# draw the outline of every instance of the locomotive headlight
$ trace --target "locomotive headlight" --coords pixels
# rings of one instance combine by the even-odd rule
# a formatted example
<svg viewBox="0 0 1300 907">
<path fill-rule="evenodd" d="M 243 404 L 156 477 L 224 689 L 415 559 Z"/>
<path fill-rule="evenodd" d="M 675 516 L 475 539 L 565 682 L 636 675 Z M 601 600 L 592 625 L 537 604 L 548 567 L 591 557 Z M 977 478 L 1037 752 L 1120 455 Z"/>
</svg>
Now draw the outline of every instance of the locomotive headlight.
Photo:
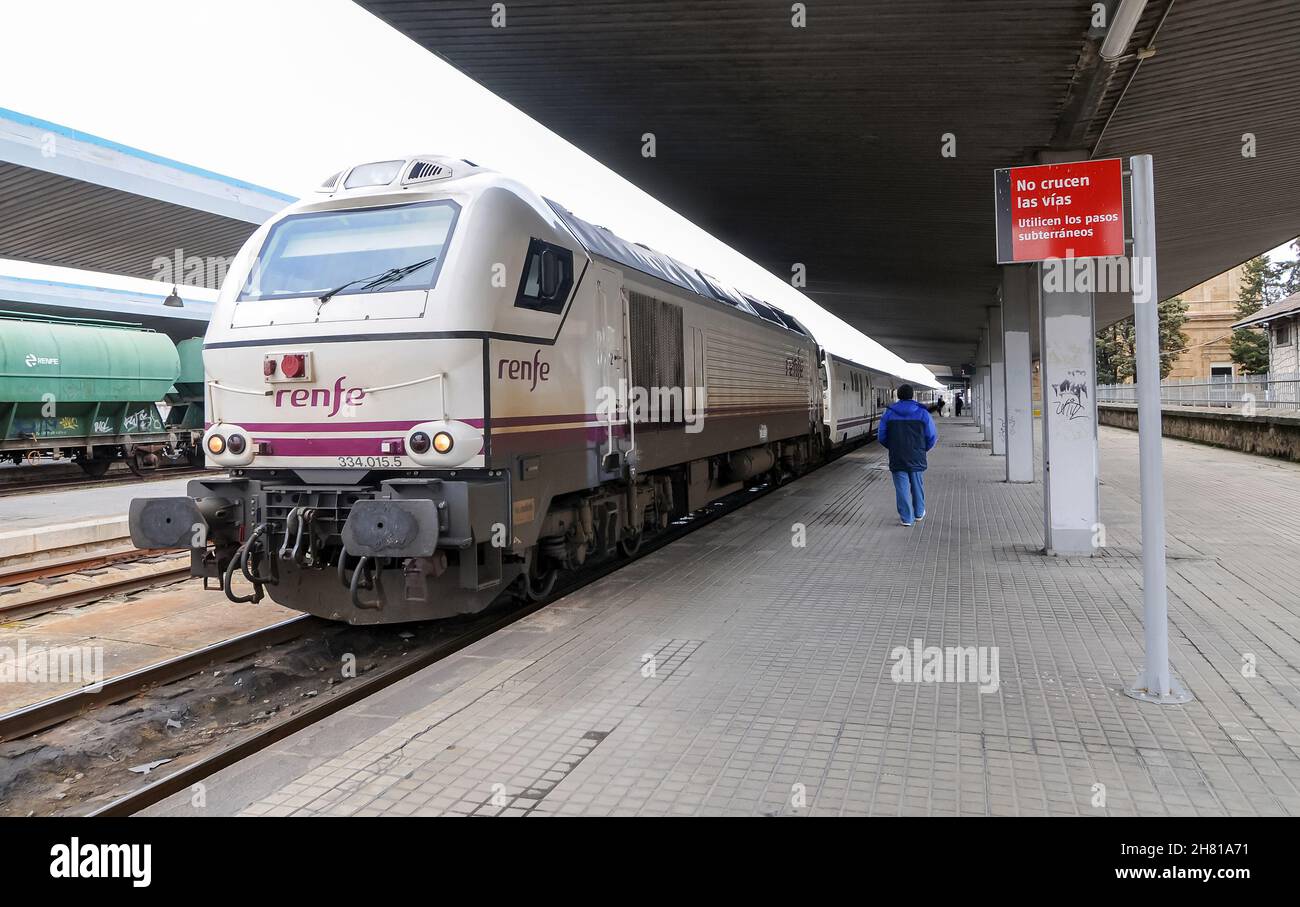
<svg viewBox="0 0 1300 907">
<path fill-rule="evenodd" d="M 224 467 L 240 467 L 250 465 L 254 459 L 256 447 L 246 431 L 238 426 L 229 424 L 216 424 L 209 430 L 204 440 L 203 447 L 213 465 Z"/>
<path fill-rule="evenodd" d="M 416 465 L 431 468 L 455 468 L 465 464 L 482 451 L 483 438 L 479 430 L 464 422 L 448 420 L 439 420 L 412 426 L 405 439 L 405 448 L 409 457 Z"/>
</svg>

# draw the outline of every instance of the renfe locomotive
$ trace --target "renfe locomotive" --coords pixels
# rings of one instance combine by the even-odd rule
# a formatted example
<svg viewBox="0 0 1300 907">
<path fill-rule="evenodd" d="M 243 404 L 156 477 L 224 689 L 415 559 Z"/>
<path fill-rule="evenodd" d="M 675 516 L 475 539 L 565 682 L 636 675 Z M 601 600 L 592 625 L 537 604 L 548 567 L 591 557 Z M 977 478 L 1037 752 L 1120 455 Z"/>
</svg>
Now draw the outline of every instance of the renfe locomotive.
<svg viewBox="0 0 1300 907">
<path fill-rule="evenodd" d="M 317 196 L 292 205 L 255 232 L 231 265 L 205 338 L 207 459 L 229 474 L 191 481 L 186 497 L 136 499 L 129 518 L 137 546 L 191 548 L 193 575 L 217 579 L 234 601 L 270 598 L 289 607 L 350 623 L 400 622 L 476 612 L 508 592 L 536 599 L 549 594 L 559 574 L 593 558 L 633 554 L 646 534 L 758 479 L 789 479 L 825 459 L 833 447 L 867 436 L 892 396 L 895 378 L 822 351 L 816 339 L 793 317 L 694 268 L 593 225 L 514 181 L 464 160 L 423 156 L 357 165 L 328 178 Z"/>
</svg>

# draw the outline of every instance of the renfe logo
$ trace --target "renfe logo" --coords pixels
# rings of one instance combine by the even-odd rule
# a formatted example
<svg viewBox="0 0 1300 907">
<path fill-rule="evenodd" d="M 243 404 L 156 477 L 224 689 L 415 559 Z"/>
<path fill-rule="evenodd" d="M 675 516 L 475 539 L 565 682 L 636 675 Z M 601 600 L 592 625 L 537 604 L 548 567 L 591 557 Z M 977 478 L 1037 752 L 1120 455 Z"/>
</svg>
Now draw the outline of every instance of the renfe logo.
<svg viewBox="0 0 1300 907">
<path fill-rule="evenodd" d="M 540 361 L 540 349 L 535 352 L 533 361 L 514 359 L 500 359 L 498 365 L 498 378 L 514 380 L 531 381 L 530 394 L 536 387 L 538 381 L 549 381 L 550 363 Z"/>
<path fill-rule="evenodd" d="M 284 406 L 287 399 L 287 405 L 295 408 L 328 407 L 327 418 L 333 418 L 344 404 L 350 407 L 361 405 L 366 395 L 364 389 L 359 387 L 347 388 L 342 387 L 347 376 L 339 376 L 332 389 L 324 388 L 312 388 L 280 389 L 275 392 L 274 405 L 278 408 Z"/>
</svg>

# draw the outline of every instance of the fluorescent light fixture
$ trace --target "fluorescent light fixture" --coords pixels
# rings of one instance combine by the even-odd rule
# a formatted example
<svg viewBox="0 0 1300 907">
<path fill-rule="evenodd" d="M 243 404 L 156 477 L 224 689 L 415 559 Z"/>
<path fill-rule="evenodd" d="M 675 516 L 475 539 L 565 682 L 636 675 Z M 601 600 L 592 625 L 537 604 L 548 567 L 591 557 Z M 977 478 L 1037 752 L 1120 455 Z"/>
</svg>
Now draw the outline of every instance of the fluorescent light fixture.
<svg viewBox="0 0 1300 907">
<path fill-rule="evenodd" d="M 1100 50 L 1100 57 L 1107 62 L 1114 62 L 1125 56 L 1129 42 L 1146 6 L 1147 0 L 1120 0 L 1119 6 L 1115 9 Z"/>
</svg>

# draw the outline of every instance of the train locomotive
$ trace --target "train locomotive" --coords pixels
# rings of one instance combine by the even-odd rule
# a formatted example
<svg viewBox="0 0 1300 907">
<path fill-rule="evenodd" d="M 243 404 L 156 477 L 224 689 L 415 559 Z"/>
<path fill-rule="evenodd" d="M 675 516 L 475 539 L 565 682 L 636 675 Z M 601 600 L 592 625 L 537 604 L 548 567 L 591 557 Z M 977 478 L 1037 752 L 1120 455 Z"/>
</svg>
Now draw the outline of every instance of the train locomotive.
<svg viewBox="0 0 1300 907">
<path fill-rule="evenodd" d="M 141 548 L 190 548 L 193 574 L 219 583 L 233 601 L 273 600 L 291 608 L 355 624 L 404 622 L 479 612 L 508 592 L 537 601 L 550 593 L 558 576 L 594 558 L 634 554 L 647 534 L 757 480 L 796 477 L 872 430 L 894 378 L 823 352 L 814 336 L 794 317 L 699 270 L 585 221 L 513 180 L 464 160 L 427 155 L 358 165 L 329 177 L 315 196 L 294 204 L 259 228 L 232 262 L 204 342 L 207 461 L 229 472 L 191 481 L 184 497 L 135 499 L 130 509 L 131 538 Z"/>
</svg>

